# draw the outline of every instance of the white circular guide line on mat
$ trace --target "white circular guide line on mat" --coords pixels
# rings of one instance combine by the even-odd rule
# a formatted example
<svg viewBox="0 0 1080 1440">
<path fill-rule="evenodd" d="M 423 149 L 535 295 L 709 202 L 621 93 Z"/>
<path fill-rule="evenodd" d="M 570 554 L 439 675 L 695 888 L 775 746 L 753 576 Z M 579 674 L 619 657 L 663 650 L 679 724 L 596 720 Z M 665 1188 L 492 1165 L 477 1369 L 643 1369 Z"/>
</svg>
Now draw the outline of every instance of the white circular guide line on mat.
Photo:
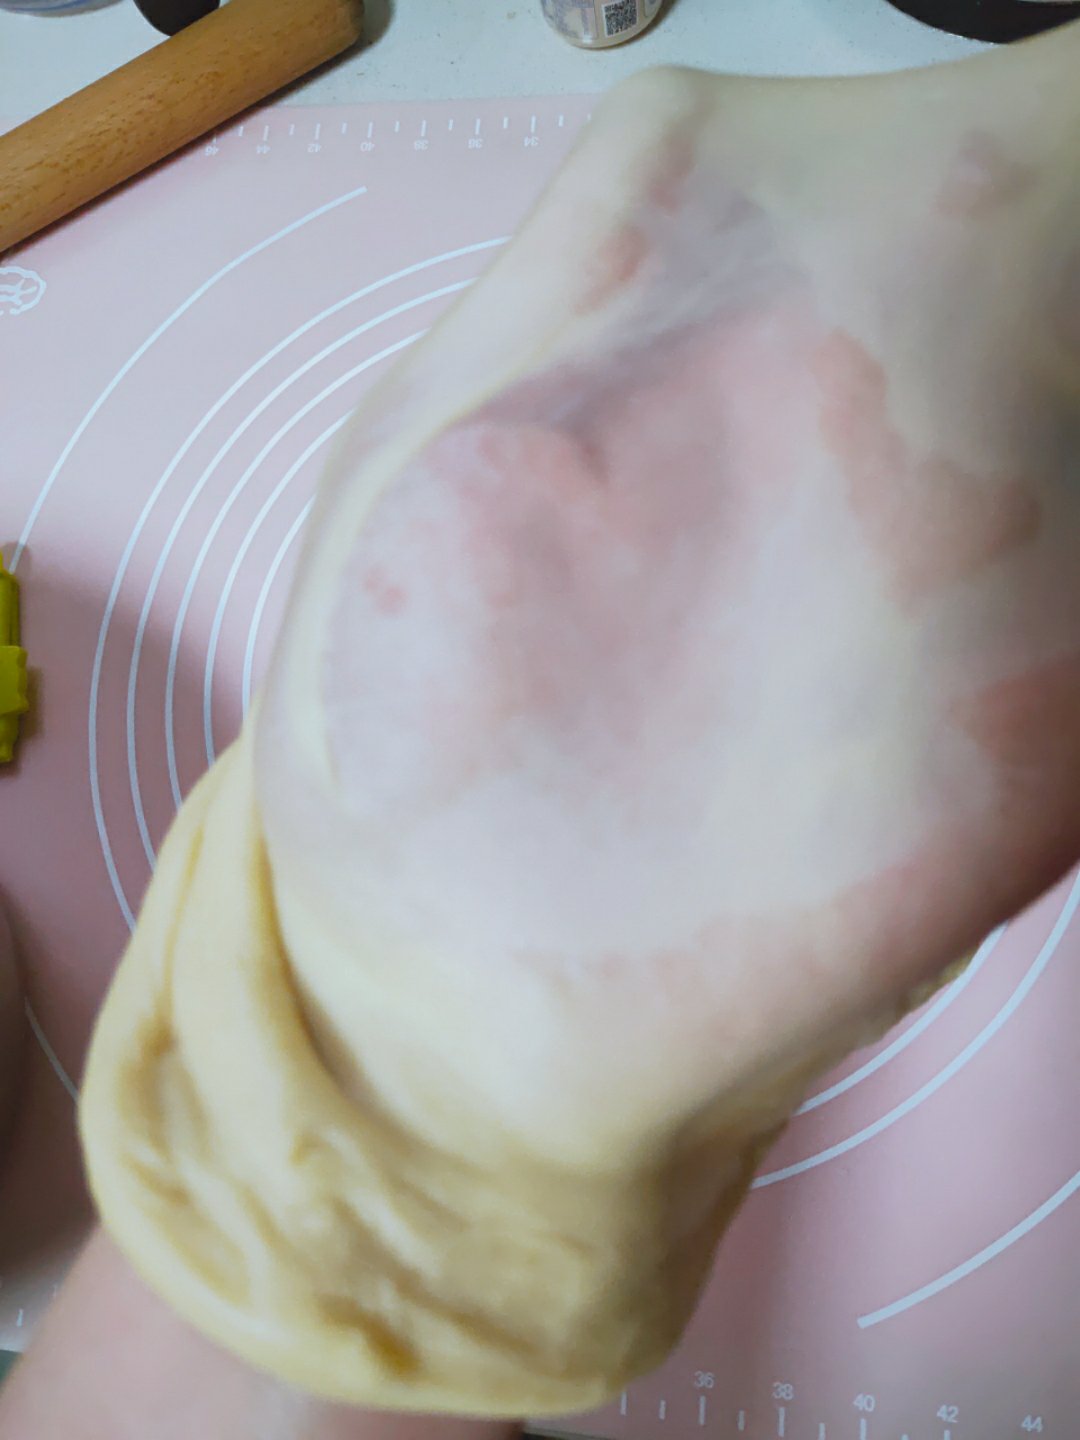
<svg viewBox="0 0 1080 1440">
<path fill-rule="evenodd" d="M 185 456 L 222 408 L 256 375 L 292 344 L 325 320 L 357 301 L 397 281 L 445 262 L 505 245 L 509 237 L 501 236 L 443 252 L 390 273 L 343 298 L 302 324 L 262 356 L 229 387 L 205 414 L 174 455 L 144 505 L 122 554 L 106 605 L 95 656 L 91 686 L 91 788 L 99 840 L 114 895 L 129 928 L 134 928 L 134 914 L 123 892 L 100 802 L 100 787 L 97 772 L 96 711 L 105 646 L 121 587 L 137 543 L 161 495 Z M 149 605 L 161 576 L 156 569 L 151 581 L 152 590 L 143 607 L 136 634 L 136 652 L 141 649 L 149 613 Z M 140 826 L 140 835 L 149 863 L 153 865 L 153 854 L 148 835 Z M 345 198 L 366 192 L 365 186 Z"/>
<path fill-rule="evenodd" d="M 212 624 L 204 670 L 204 737 L 207 760 L 211 765 L 215 758 L 212 734 L 212 676 L 225 609 L 243 559 L 268 511 L 298 471 L 298 465 L 292 467 L 261 508 L 244 538 L 230 568 Z M 315 360 L 323 358 L 387 321 L 422 305 L 459 292 L 475 282 L 468 280 L 450 284 L 398 305 L 357 327 L 340 340 L 325 348 Z M 249 468 L 218 513 L 207 539 L 211 542 L 218 531 L 225 515 L 254 472 Z M 390 347 L 351 370 L 344 379 L 353 378 L 373 364 L 400 349 L 401 345 Z M 337 422 L 304 453 L 306 458 L 341 428 L 348 416 Z M 302 367 L 278 387 L 279 392 L 309 368 L 310 364 Z M 192 582 L 204 563 L 205 553 L 201 550 L 195 564 Z M 291 424 L 280 430 L 271 445 L 291 428 Z M 337 388 L 337 384 L 322 392 L 323 397 Z M 231 447 L 232 440 L 240 432 L 234 432 L 226 448 Z M 171 533 L 165 545 L 170 546 L 174 538 Z M 197 484 L 200 489 L 205 481 L 205 474 Z M 408 339 L 409 343 L 419 337 L 419 332 Z M 131 702 L 131 689 L 129 685 L 129 706 Z M 129 726 L 129 735 L 133 734 L 133 727 Z M 182 517 L 175 523 L 182 524 Z"/>
<path fill-rule="evenodd" d="M 367 192 L 367 186 L 361 186 L 310 212 L 229 262 L 194 291 L 137 349 L 93 404 L 71 437 L 39 494 L 22 532 L 12 564 L 15 569 L 43 506 L 69 456 L 93 419 L 134 366 L 169 328 L 217 283 L 244 263 L 313 221 Z M 134 929 L 135 917 L 124 893 L 107 831 L 97 765 L 97 713 L 102 665 L 109 628 L 132 553 L 153 501 L 152 496 L 126 546 L 108 596 L 94 656 L 88 710 L 88 745 L 92 807 L 101 850 L 112 890 L 128 928 Z M 163 477 L 155 496 L 163 486 L 167 477 Z"/>
<path fill-rule="evenodd" d="M 143 849 L 150 866 L 154 864 L 154 850 L 143 810 L 137 776 L 137 739 L 135 731 L 135 696 L 137 675 L 150 614 L 166 565 L 188 515 L 225 458 L 248 430 L 290 387 L 355 338 L 391 318 L 428 300 L 465 288 L 471 280 L 445 287 L 382 313 L 329 344 L 291 372 L 252 409 L 219 448 L 192 489 L 188 492 L 155 564 L 143 601 L 129 665 L 126 710 L 126 734 L 129 763 L 129 786 Z M 148 500 L 136 526 L 140 532 L 178 464 L 215 415 L 251 377 L 316 324 L 395 280 L 400 271 L 365 287 L 321 312 L 272 348 L 219 398 L 181 445 Z M 173 785 L 175 804 L 179 804 L 178 788 Z M 256 465 L 270 452 L 264 448 Z M 424 265 L 438 263 L 440 256 Z M 249 468 L 243 483 L 251 476 Z"/>
<path fill-rule="evenodd" d="M 913 1112 L 964 1068 L 1004 1026 L 1014 1015 L 1052 959 L 1080 903 L 1080 873 L 1078 873 L 1051 932 L 1032 964 L 1008 1000 L 991 1020 L 955 1058 L 910 1097 L 870 1125 L 844 1140 L 804 1160 L 757 1177 L 751 1188 L 761 1189 L 810 1171 L 858 1148 Z"/>
<path fill-rule="evenodd" d="M 341 375 L 300 408 L 266 443 L 246 469 L 219 511 L 203 541 L 186 583 L 172 631 L 167 668 L 164 712 L 167 768 L 174 801 L 178 808 L 182 801 L 175 747 L 175 685 L 183 630 L 199 576 L 213 542 L 233 504 L 272 451 L 304 418 L 360 374 L 379 362 L 399 352 L 421 338 L 424 332 L 417 332 L 387 347 Z"/>
<path fill-rule="evenodd" d="M 102 407 L 138 362 L 171 327 L 180 318 L 218 283 L 244 263 L 313 221 L 367 192 L 367 186 L 360 186 L 311 211 L 258 243 L 223 266 L 194 291 L 162 322 L 128 359 L 97 398 L 73 433 L 41 489 L 19 537 L 10 568 L 15 571 L 42 509 L 72 451 Z"/>
<path fill-rule="evenodd" d="M 1014 1227 L 966 1261 L 910 1294 L 878 1310 L 859 1317 L 857 1323 L 860 1328 L 865 1329 L 879 1324 L 911 1309 L 963 1280 L 996 1258 L 1035 1229 L 1080 1190 L 1080 1171 L 1056 1192 Z"/>
<path fill-rule="evenodd" d="M 968 987 L 991 954 L 1008 927 L 1003 925 L 984 940 L 962 974 L 957 977 L 925 1012 L 890 1044 L 853 1072 L 826 1089 L 812 1096 L 795 1112 L 796 1116 L 809 1113 L 849 1091 L 878 1071 L 904 1051 L 945 1013 Z"/>
<path fill-rule="evenodd" d="M 347 412 L 316 437 L 289 468 L 259 509 L 238 548 L 227 575 L 213 620 L 207 648 L 203 686 L 203 721 L 205 750 L 208 764 L 213 764 L 216 758 L 212 729 L 213 695 L 213 678 L 220 636 L 228 603 L 243 561 L 271 510 L 303 467 L 344 428 L 352 412 Z M 302 513 L 307 514 L 310 505 L 304 505 Z"/>
<path fill-rule="evenodd" d="M 255 648 L 264 611 L 276 577 L 288 551 L 303 528 L 313 507 L 313 500 L 309 500 L 296 518 L 283 539 L 268 569 L 252 613 L 242 670 L 242 712 L 245 718 L 250 707 Z"/>
<path fill-rule="evenodd" d="M 73 1101 L 77 1104 L 79 1097 L 78 1089 L 49 1042 L 41 1026 L 37 1016 L 30 1002 L 26 1000 L 24 1010 L 32 1033 L 53 1071 Z"/>
</svg>

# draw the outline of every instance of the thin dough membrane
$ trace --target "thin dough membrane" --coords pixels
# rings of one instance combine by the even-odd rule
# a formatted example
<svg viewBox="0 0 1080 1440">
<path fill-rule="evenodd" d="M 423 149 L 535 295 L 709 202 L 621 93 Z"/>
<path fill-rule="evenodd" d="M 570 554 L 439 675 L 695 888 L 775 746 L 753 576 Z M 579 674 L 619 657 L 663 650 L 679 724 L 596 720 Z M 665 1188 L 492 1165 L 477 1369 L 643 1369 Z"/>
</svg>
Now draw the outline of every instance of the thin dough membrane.
<svg viewBox="0 0 1080 1440">
<path fill-rule="evenodd" d="M 90 1180 L 105 1223 L 138 1270 L 194 1325 L 250 1361 L 317 1393 L 363 1405 L 515 1416 L 587 1410 L 663 1359 L 688 1321 L 719 1240 L 760 1158 L 816 1072 L 893 1021 L 948 962 L 1074 857 L 1077 687 L 1076 496 L 1056 478 L 1062 385 L 1043 401 L 1047 375 L 1076 367 L 1051 332 L 1016 317 L 1048 313 L 1052 195 L 1027 173 L 1035 131 L 1005 92 L 1072 107 L 1076 63 L 1037 45 L 1015 71 L 998 55 L 951 72 L 835 85 L 725 81 L 688 71 L 654 72 L 617 89 L 508 252 L 363 403 L 325 476 L 271 671 L 241 735 L 187 799 L 173 826 L 92 1042 L 80 1114 Z M 997 227 L 993 255 L 1041 251 L 1008 285 L 972 266 L 965 323 L 941 339 L 941 316 L 985 214 Z M 986 140 L 1000 115 L 1016 116 L 1016 136 Z M 1029 708 L 1047 718 L 1036 746 L 1027 739 Z M 914 255 L 926 303 L 910 304 Z"/>
</svg>

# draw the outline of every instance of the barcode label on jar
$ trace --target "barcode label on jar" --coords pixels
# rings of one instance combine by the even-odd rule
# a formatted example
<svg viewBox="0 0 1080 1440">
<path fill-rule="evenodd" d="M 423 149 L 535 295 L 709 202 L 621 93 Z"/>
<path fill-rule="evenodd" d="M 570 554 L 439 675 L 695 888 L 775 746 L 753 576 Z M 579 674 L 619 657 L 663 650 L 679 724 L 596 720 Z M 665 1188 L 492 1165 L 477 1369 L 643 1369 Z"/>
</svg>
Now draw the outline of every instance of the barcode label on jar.
<svg viewBox="0 0 1080 1440">
<path fill-rule="evenodd" d="M 604 4 L 603 9 L 604 31 L 605 37 L 609 38 L 623 34 L 635 28 L 639 20 L 638 0 L 611 0 L 611 3 Z"/>
</svg>

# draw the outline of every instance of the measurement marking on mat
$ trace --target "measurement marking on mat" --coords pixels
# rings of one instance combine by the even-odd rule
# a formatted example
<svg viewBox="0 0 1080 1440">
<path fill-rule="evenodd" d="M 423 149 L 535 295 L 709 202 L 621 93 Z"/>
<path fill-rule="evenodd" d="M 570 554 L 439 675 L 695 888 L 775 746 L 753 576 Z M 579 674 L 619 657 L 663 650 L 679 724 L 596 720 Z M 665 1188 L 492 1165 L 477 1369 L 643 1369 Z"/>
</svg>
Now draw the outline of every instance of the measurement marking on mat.
<svg viewBox="0 0 1080 1440">
<path fill-rule="evenodd" d="M 706 1397 L 703 1395 L 699 1397 L 698 1412 L 698 1422 L 699 1426 L 704 1426 L 706 1419 L 706 1408 L 707 1404 Z"/>
<path fill-rule="evenodd" d="M 558 115 L 558 124 L 559 128 L 564 128 L 565 118 L 563 114 Z"/>
<path fill-rule="evenodd" d="M 819 1425 L 818 1436 L 818 1440 L 826 1440 L 826 1427 L 824 1422 L 820 1422 Z"/>
<path fill-rule="evenodd" d="M 448 120 L 448 131 L 453 131 L 454 125 L 454 120 L 452 116 Z"/>
<path fill-rule="evenodd" d="M 746 1428 L 746 1411 L 740 1410 L 737 1417 L 737 1427 L 740 1432 L 744 1432 Z"/>
<path fill-rule="evenodd" d="M 782 1440 L 786 1432 L 786 1408 L 782 1406 L 778 1408 L 777 1423 L 777 1436 Z"/>
<path fill-rule="evenodd" d="M 238 138 L 243 138 L 245 128 L 242 123 L 238 128 L 237 132 Z"/>
<path fill-rule="evenodd" d="M 625 1391 L 621 1393 L 619 1405 L 619 1409 L 620 1415 L 625 1416 L 627 1413 L 627 1395 Z"/>
<path fill-rule="evenodd" d="M 373 121 L 369 121 L 366 132 L 366 136 L 369 140 L 373 135 L 374 123 Z"/>
<path fill-rule="evenodd" d="M 661 1399 L 658 1408 L 658 1418 L 662 1421 L 666 1420 L 666 1412 L 667 1410 L 666 1399 Z"/>
<path fill-rule="evenodd" d="M 24 1321 L 24 1308 L 19 1308 L 17 1313 L 16 1328 L 22 1328 Z"/>
<path fill-rule="evenodd" d="M 420 133 L 421 139 L 427 136 L 428 123 L 426 119 L 421 121 Z"/>
<path fill-rule="evenodd" d="M 343 136 L 347 134 L 348 128 L 347 122 L 342 122 L 341 129 L 341 133 Z"/>
<path fill-rule="evenodd" d="M 532 115 L 530 119 L 530 133 L 535 134 L 537 126 L 537 119 L 536 115 Z"/>
<path fill-rule="evenodd" d="M 288 133 L 291 136 L 295 135 L 295 123 L 290 123 Z"/>
<path fill-rule="evenodd" d="M 859 1420 L 859 1440 L 867 1440 L 868 1432 L 868 1420 L 864 1417 Z"/>
<path fill-rule="evenodd" d="M 394 125 L 394 133 L 399 133 L 400 129 L 400 120 L 395 120 Z"/>
<path fill-rule="evenodd" d="M 479 136 L 481 129 L 481 119 L 477 117 L 474 124 L 474 135 Z"/>
<path fill-rule="evenodd" d="M 316 142 L 320 140 L 321 136 L 322 124 L 321 122 L 317 122 L 315 127 L 314 138 Z"/>
<path fill-rule="evenodd" d="M 504 116 L 502 120 L 502 127 L 504 130 L 508 129 L 509 123 L 509 116 Z"/>
<path fill-rule="evenodd" d="M 262 139 L 264 143 L 268 141 L 270 136 L 270 127 L 268 123 L 267 125 L 264 125 Z"/>
</svg>

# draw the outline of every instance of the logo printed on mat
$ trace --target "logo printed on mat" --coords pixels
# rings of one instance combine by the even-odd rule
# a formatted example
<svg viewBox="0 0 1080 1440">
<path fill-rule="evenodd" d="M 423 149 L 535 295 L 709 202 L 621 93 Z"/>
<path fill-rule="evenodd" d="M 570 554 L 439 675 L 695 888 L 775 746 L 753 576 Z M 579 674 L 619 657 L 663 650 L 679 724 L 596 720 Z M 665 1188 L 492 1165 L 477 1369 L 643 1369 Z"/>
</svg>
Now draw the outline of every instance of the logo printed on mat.
<svg viewBox="0 0 1080 1440">
<path fill-rule="evenodd" d="M 18 315 L 36 306 L 42 298 L 47 287 L 44 278 L 36 272 L 16 265 L 0 266 L 0 316 L 7 314 Z"/>
</svg>

